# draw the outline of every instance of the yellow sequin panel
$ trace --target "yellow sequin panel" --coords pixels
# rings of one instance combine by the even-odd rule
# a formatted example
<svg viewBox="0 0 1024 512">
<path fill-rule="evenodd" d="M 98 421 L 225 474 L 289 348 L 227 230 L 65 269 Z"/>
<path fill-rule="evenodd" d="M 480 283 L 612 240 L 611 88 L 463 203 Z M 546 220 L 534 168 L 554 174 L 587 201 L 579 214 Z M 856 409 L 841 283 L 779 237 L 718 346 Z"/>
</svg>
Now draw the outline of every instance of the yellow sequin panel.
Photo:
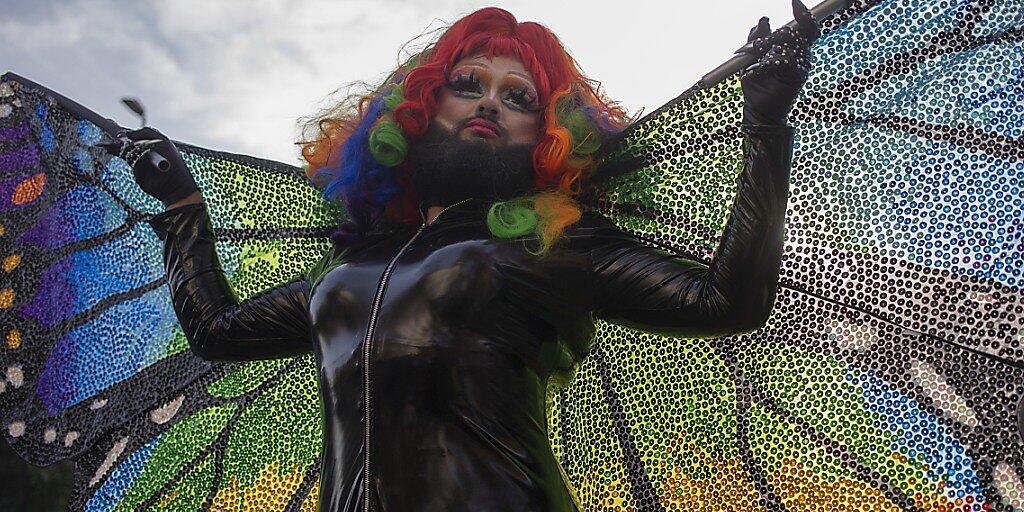
<svg viewBox="0 0 1024 512">
<path fill-rule="evenodd" d="M 884 496 L 881 491 L 873 488 L 862 482 L 841 477 L 834 477 L 827 481 L 794 459 L 784 459 L 780 468 L 767 479 L 774 488 L 788 511 L 805 512 L 827 510 L 877 512 L 898 512 L 899 508 Z"/>
<path fill-rule="evenodd" d="M 668 472 L 662 481 L 661 495 L 670 501 L 663 504 L 667 510 L 705 511 L 709 512 L 726 511 L 742 511 L 761 512 L 765 510 L 759 503 L 760 496 L 750 479 L 740 457 L 721 459 L 707 456 L 697 447 L 691 446 L 700 456 L 701 462 L 706 466 L 703 478 L 693 478 L 682 464 L 677 466 Z"/>
<path fill-rule="evenodd" d="M 19 349 L 21 342 L 21 333 L 16 329 L 11 329 L 7 334 L 6 339 L 7 345 L 9 349 L 14 350 Z"/>
<path fill-rule="evenodd" d="M 228 486 L 220 490 L 214 499 L 210 511 L 239 511 L 244 501 L 245 510 L 283 510 L 297 490 L 303 478 L 303 474 L 297 466 L 285 473 L 279 474 L 277 463 L 264 468 L 259 476 L 252 486 L 242 490 L 236 478 L 232 478 Z"/>
<path fill-rule="evenodd" d="M 317 482 L 312 489 L 300 508 L 300 512 L 317 512 L 319 493 L 319 482 Z"/>
<path fill-rule="evenodd" d="M 19 265 L 21 259 L 20 255 L 16 254 L 12 254 L 4 258 L 2 265 L 4 272 L 10 272 Z"/>
</svg>

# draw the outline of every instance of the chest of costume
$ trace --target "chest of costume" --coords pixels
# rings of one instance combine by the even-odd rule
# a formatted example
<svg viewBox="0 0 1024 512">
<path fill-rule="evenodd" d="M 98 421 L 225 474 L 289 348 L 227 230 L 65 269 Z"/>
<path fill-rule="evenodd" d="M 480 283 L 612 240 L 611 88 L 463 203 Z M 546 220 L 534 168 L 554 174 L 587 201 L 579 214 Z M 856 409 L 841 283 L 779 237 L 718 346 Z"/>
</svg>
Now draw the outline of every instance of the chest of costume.
<svg viewBox="0 0 1024 512">
<path fill-rule="evenodd" d="M 577 335 L 578 325 L 588 325 L 575 306 L 582 302 L 585 265 L 578 255 L 558 253 L 542 261 L 527 252 L 523 240 L 502 240 L 491 237 L 484 226 L 432 225 L 419 232 L 401 232 L 355 252 L 331 270 L 314 286 L 310 299 L 310 315 L 315 346 L 323 378 L 357 383 L 363 362 L 362 347 L 368 342 L 372 361 L 381 368 L 393 365 L 445 367 L 457 366 L 461 372 L 472 372 L 474 363 L 493 370 L 496 360 L 546 373 L 544 357 L 562 337 Z"/>
</svg>

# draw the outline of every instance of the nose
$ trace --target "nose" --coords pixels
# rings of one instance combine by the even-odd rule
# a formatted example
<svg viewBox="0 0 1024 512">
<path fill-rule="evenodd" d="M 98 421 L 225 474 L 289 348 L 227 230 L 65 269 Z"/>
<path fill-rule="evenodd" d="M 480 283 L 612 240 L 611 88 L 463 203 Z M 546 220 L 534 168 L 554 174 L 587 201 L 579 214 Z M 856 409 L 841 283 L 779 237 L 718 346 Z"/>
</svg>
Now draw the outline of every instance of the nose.
<svg viewBox="0 0 1024 512">
<path fill-rule="evenodd" d="M 476 115 L 479 117 L 484 117 L 493 119 L 497 119 L 499 111 L 499 101 L 491 95 L 488 94 L 481 97 L 476 108 Z"/>
</svg>

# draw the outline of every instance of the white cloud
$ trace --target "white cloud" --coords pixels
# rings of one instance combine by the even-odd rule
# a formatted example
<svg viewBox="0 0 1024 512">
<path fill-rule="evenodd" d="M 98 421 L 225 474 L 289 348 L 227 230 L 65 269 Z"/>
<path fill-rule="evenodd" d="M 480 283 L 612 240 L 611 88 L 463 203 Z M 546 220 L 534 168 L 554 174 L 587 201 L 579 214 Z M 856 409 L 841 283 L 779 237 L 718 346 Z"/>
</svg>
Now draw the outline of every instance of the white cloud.
<svg viewBox="0 0 1024 512">
<path fill-rule="evenodd" d="M 487 4 L 460 0 L 410 1 L 297 1 L 213 2 L 206 0 L 179 0 L 155 3 L 74 0 L 44 4 L 13 1 L 0 22 L 0 66 L 38 82 L 130 127 L 136 122 L 118 102 L 121 96 L 138 96 L 148 109 L 148 123 L 174 138 L 203 146 L 295 163 L 296 118 L 310 114 L 331 91 L 354 80 L 376 81 L 396 65 L 400 47 L 412 37 Z M 770 15 L 776 24 L 791 19 L 788 0 L 718 2 L 559 2 L 521 0 L 500 4 L 522 20 L 534 20 L 551 27 L 590 76 L 601 81 L 608 93 L 633 111 L 643 106 L 647 112 L 675 97 L 713 67 L 729 58 L 761 15 Z"/>
</svg>

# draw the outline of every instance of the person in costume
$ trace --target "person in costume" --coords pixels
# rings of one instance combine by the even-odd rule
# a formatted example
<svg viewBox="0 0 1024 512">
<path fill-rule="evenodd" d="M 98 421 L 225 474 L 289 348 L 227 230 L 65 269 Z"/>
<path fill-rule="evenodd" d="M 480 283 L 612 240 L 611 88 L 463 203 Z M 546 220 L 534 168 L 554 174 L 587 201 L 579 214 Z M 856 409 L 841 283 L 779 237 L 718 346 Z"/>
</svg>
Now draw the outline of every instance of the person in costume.
<svg viewBox="0 0 1024 512">
<path fill-rule="evenodd" d="M 324 427 L 319 509 L 323 511 L 442 510 L 572 511 L 580 508 L 551 450 L 546 430 L 544 394 L 548 378 L 568 373 L 586 357 L 596 318 L 645 331 L 684 337 L 720 336 L 756 330 L 764 323 L 774 304 L 780 266 L 793 137 L 785 119 L 808 73 L 807 48 L 820 33 L 807 8 L 793 0 L 798 28 L 772 31 L 763 17 L 740 50 L 756 59 L 742 74 L 744 158 L 732 211 L 710 266 L 648 246 L 597 214 L 583 213 L 575 202 L 602 142 L 619 133 L 629 121 L 624 111 L 602 95 L 549 29 L 496 8 L 483 8 L 455 22 L 433 44 L 397 69 L 375 92 L 316 120 L 314 134 L 302 143 L 310 177 L 330 200 L 341 200 L 353 220 L 338 231 L 333 249 L 313 269 L 285 284 L 239 302 L 221 267 L 208 210 L 183 160 L 169 140 L 151 127 L 124 134 L 132 141 L 117 150 L 132 163 L 137 183 L 168 208 L 148 221 L 163 242 L 167 281 L 178 318 L 195 354 L 210 360 L 257 360 L 313 353 L 318 363 Z"/>
</svg>

